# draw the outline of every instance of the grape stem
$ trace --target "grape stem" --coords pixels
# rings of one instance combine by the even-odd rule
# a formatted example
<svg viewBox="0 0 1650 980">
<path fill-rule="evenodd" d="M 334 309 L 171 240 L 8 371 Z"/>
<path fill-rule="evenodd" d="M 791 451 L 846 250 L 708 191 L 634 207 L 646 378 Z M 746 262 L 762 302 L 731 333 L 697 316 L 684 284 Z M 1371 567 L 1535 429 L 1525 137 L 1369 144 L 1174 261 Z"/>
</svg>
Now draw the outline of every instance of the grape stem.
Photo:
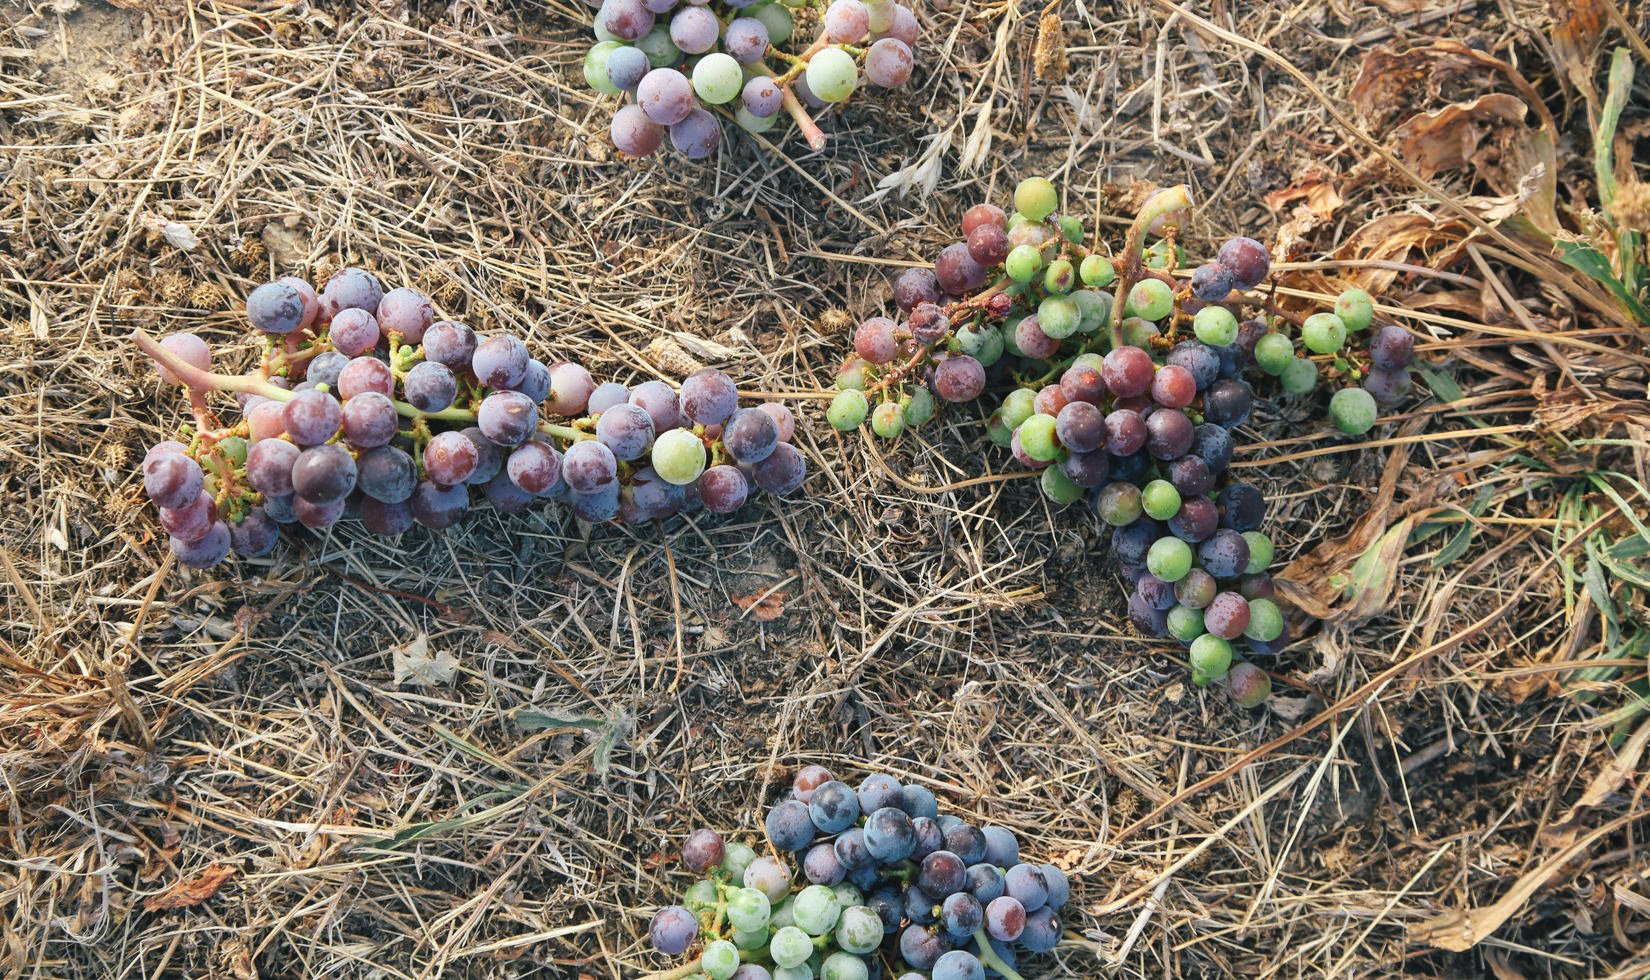
<svg viewBox="0 0 1650 980">
<path fill-rule="evenodd" d="M 826 135 L 818 126 L 796 96 L 791 86 L 787 84 L 782 87 L 782 105 L 798 126 L 811 149 L 816 152 L 823 151 L 827 141 Z"/>
<path fill-rule="evenodd" d="M 1123 346 L 1121 326 L 1128 292 L 1145 273 L 1143 241 L 1151 226 L 1159 219 L 1171 213 L 1189 208 L 1192 203 L 1189 186 L 1183 184 L 1154 192 L 1144 203 L 1129 229 L 1122 257 L 1122 267 L 1118 272 L 1117 285 L 1111 314 L 1110 337 L 1113 350 Z"/>
<path fill-rule="evenodd" d="M 990 938 L 983 927 L 976 930 L 974 937 L 978 948 L 977 957 L 985 967 L 998 973 L 1006 980 L 1024 980 L 1021 976 L 1008 965 L 996 952 L 990 943 Z"/>
<path fill-rule="evenodd" d="M 166 348 L 143 330 L 135 330 L 131 338 L 141 350 L 180 379 L 190 392 L 192 406 L 198 395 L 204 408 L 204 393 L 209 391 L 238 392 L 257 395 L 281 402 L 290 401 L 297 392 L 281 388 L 258 376 L 227 375 L 204 370 L 188 363 Z M 407 403 L 391 399 L 398 414 L 411 419 L 475 423 L 476 412 L 454 406 L 438 412 L 424 412 Z M 541 433 L 563 439 L 570 442 L 594 438 L 594 434 L 585 432 L 570 426 L 541 421 L 538 428 Z"/>
</svg>

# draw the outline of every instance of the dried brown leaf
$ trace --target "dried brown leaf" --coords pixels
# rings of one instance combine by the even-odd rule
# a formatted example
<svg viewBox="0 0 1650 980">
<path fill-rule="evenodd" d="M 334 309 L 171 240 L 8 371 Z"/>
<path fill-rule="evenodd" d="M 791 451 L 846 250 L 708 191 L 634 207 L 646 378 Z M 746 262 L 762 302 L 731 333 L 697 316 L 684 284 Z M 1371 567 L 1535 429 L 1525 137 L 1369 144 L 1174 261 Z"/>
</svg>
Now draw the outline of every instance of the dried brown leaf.
<svg viewBox="0 0 1650 980">
<path fill-rule="evenodd" d="M 758 621 L 772 621 L 782 616 L 785 611 L 785 601 L 789 593 L 782 591 L 760 592 L 747 596 L 733 596 L 733 602 L 748 613 L 751 618 Z"/>
<path fill-rule="evenodd" d="M 211 898 L 238 870 L 231 864 L 215 863 L 210 865 L 195 878 L 177 883 L 166 891 L 148 898 L 144 903 L 145 910 L 151 912 L 192 907 L 200 904 Z"/>
</svg>

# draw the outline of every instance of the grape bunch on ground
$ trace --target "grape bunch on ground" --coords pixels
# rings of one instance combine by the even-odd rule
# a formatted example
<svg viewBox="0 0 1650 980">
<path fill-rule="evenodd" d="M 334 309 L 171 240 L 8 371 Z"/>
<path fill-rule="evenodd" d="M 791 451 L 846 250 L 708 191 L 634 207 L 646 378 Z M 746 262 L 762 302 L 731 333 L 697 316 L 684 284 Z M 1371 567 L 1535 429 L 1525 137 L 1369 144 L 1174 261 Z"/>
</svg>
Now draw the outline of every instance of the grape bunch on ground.
<svg viewBox="0 0 1650 980">
<path fill-rule="evenodd" d="M 963 239 L 941 250 L 932 268 L 909 268 L 894 282 L 893 298 L 904 320 L 875 315 L 858 324 L 826 418 L 843 432 L 868 425 L 878 437 L 893 438 L 932 419 L 943 403 L 973 403 L 993 387 L 1007 391 L 985 421 L 988 437 L 1039 478 L 1046 497 L 1063 506 L 1087 497 L 1101 520 L 1112 527 L 1112 549 L 1133 590 L 1128 603 L 1130 620 L 1140 631 L 1186 644 L 1194 681 L 1201 685 L 1224 679 L 1231 697 L 1247 707 L 1263 702 L 1271 691 L 1267 674 L 1239 657 L 1240 642 L 1252 654 L 1273 655 L 1289 641 L 1289 626 L 1268 575 L 1274 544 L 1261 529 L 1268 504 L 1260 488 L 1230 476 L 1235 428 L 1249 421 L 1257 396 L 1310 396 L 1326 379 L 1338 389 L 1328 400 L 1328 419 L 1345 436 L 1363 435 L 1377 423 L 1379 405 L 1397 403 L 1409 392 L 1413 337 L 1400 326 L 1376 324 L 1373 299 L 1361 288 L 1342 291 L 1332 309 L 1302 315 L 1279 305 L 1270 284 L 1270 258 L 1262 243 L 1238 236 L 1221 244 L 1216 258 L 1186 272 L 1175 237 L 1192 203 L 1185 187 L 1162 189 L 1145 202 L 1118 253 L 1089 248 L 1081 220 L 1058 212 L 1058 190 L 1048 179 L 1029 178 L 1015 189 L 1012 213 L 985 202 L 963 215 Z"/>
<path fill-rule="evenodd" d="M 1020 980 L 1015 968 L 1020 953 L 1047 953 L 1061 941 L 1060 910 L 1070 897 L 1067 876 L 1056 866 L 1023 861 L 1017 836 L 1001 826 L 976 827 L 952 815 L 941 815 L 933 792 L 882 773 L 870 775 L 855 790 L 818 765 L 800 769 L 788 794 L 766 813 L 767 854 L 707 829 L 695 830 L 684 842 L 681 861 L 688 871 L 702 877 L 686 889 L 680 904 L 658 909 L 648 931 L 655 948 L 668 955 L 692 954 L 689 961 L 646 980 L 874 980 L 984 980 L 985 976 Z"/>
<path fill-rule="evenodd" d="M 275 548 L 282 524 L 322 531 L 351 516 L 377 535 L 398 535 L 417 523 L 436 530 L 452 526 L 483 499 L 502 512 L 519 512 L 542 498 L 562 503 L 583 521 L 639 524 L 697 510 L 731 514 L 759 490 L 783 496 L 801 485 L 807 470 L 803 454 L 791 445 L 795 418 L 778 402 L 745 408 L 730 377 L 709 368 L 686 377 L 678 390 L 661 381 L 599 383 L 578 363 L 539 361 L 520 338 L 502 332 L 483 337 L 462 323 L 438 319 L 430 299 L 408 287 L 387 290 L 372 273 L 352 267 L 336 273 L 319 292 L 293 276 L 263 284 L 247 297 L 247 317 L 264 338 L 264 355 L 246 375 L 215 374 L 209 345 L 196 334 L 134 335 L 165 381 L 187 390 L 194 422 L 148 451 L 142 465 L 144 482 L 179 561 L 196 568 L 214 566 L 230 553 L 258 557 Z M 222 423 L 207 399 L 214 393 L 233 393 L 240 420 Z"/>
<path fill-rule="evenodd" d="M 587 84 L 607 95 L 627 94 L 635 100 L 615 111 L 609 132 L 616 148 L 637 158 L 657 151 L 667 135 L 675 148 L 689 158 L 708 158 L 721 143 L 722 125 L 717 114 L 730 115 L 744 130 L 762 134 L 788 116 L 815 151 L 824 148 L 825 136 L 809 112 L 848 100 L 863 80 L 883 89 L 902 86 L 911 75 L 919 24 L 911 10 L 893 0 L 832 0 L 828 6 L 816 0 L 604 0 L 593 21 L 597 41 L 582 65 Z M 793 12 L 819 15 L 820 33 L 810 44 L 793 43 L 797 25 Z"/>
</svg>

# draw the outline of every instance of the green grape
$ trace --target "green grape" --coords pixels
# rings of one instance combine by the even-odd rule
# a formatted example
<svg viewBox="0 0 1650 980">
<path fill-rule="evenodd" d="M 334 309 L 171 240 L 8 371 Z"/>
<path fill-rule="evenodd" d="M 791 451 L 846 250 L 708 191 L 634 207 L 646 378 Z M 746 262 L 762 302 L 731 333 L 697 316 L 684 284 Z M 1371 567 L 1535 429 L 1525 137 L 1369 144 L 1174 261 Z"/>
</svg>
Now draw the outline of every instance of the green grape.
<svg viewBox="0 0 1650 980">
<path fill-rule="evenodd" d="M 846 908 L 863 905 L 864 897 L 861 891 L 851 883 L 845 881 L 837 884 L 831 889 L 836 896 L 840 908 Z"/>
<path fill-rule="evenodd" d="M 735 928 L 745 931 L 755 931 L 767 928 L 770 923 L 772 912 L 771 904 L 766 894 L 759 889 L 751 887 L 742 887 L 732 891 L 727 900 L 726 913 L 728 920 Z"/>
<path fill-rule="evenodd" d="M 781 114 L 777 112 L 767 117 L 756 116 L 742 105 L 735 110 L 735 120 L 746 132 L 759 133 L 766 132 L 774 127 L 778 123 Z"/>
<path fill-rule="evenodd" d="M 591 88 L 605 95 L 615 95 L 620 93 L 621 89 L 612 83 L 607 73 L 607 60 L 611 53 L 624 45 L 615 40 L 604 40 L 596 44 L 587 52 L 583 64 L 584 79 Z"/>
<path fill-rule="evenodd" d="M 977 358 L 979 353 L 985 348 L 986 342 L 985 337 L 998 333 L 995 328 L 982 323 L 971 323 L 957 330 L 954 335 L 957 342 L 957 348 L 963 353 Z"/>
<path fill-rule="evenodd" d="M 720 866 L 728 875 L 731 881 L 742 882 L 744 873 L 748 866 L 755 861 L 758 855 L 752 846 L 738 842 L 730 842 L 725 845 L 724 857 Z"/>
<path fill-rule="evenodd" d="M 1095 370 L 1102 370 L 1104 366 L 1104 355 L 1096 352 L 1089 352 L 1076 356 L 1072 362 L 1072 366 L 1078 366 L 1091 368 Z"/>
<path fill-rule="evenodd" d="M 999 412 L 991 415 L 988 419 L 986 425 L 989 440 L 995 445 L 1006 448 L 1012 445 L 1013 428 L 1006 426 Z"/>
<path fill-rule="evenodd" d="M 795 926 L 785 926 L 774 934 L 769 947 L 769 953 L 777 965 L 784 967 L 797 967 L 806 962 L 814 951 L 813 943 L 806 933 Z"/>
<path fill-rule="evenodd" d="M 1038 318 L 1042 329 L 1047 336 L 1054 339 L 1064 339 L 1076 333 L 1082 319 L 1078 306 L 1074 301 L 1065 296 L 1054 295 L 1043 298 L 1038 308 Z"/>
<path fill-rule="evenodd" d="M 1071 215 L 1063 215 L 1056 219 L 1062 234 L 1070 244 L 1079 245 L 1083 242 L 1084 230 L 1081 220 Z"/>
<path fill-rule="evenodd" d="M 1006 352 L 1017 357 L 1023 356 L 1023 353 L 1019 347 L 1015 338 L 1015 332 L 1019 323 L 1023 320 L 1023 316 L 1011 316 L 1004 320 L 999 331 L 999 337 L 1002 342 Z"/>
<path fill-rule="evenodd" d="M 740 964 L 740 953 L 734 943 L 719 939 L 707 945 L 701 955 L 700 966 L 704 973 L 712 980 L 728 980 L 738 968 Z"/>
<path fill-rule="evenodd" d="M 1144 279 L 1133 286 L 1127 295 L 1125 307 L 1125 315 L 1136 316 L 1153 321 L 1161 320 L 1169 315 L 1173 309 L 1173 291 L 1169 285 L 1157 279 Z"/>
<path fill-rule="evenodd" d="M 700 99 L 709 104 L 718 105 L 727 103 L 740 96 L 745 81 L 741 67 L 735 59 L 726 53 L 717 52 L 703 55 L 692 70 L 693 88 Z"/>
<path fill-rule="evenodd" d="M 695 481 L 705 469 L 706 453 L 703 441 L 690 430 L 680 428 L 668 430 L 657 437 L 651 451 L 651 462 L 661 478 L 674 485 L 681 486 Z"/>
<path fill-rule="evenodd" d="M 773 980 L 815 980 L 815 973 L 809 964 L 803 963 L 795 967 L 777 966 L 771 973 Z"/>
<path fill-rule="evenodd" d="M 1054 416 L 1039 413 L 1034 414 L 1017 428 L 1022 449 L 1033 459 L 1040 461 L 1052 461 L 1060 451 L 1055 434 L 1056 428 L 1056 420 Z"/>
<path fill-rule="evenodd" d="M 897 402 L 885 401 L 878 404 L 871 414 L 872 429 L 878 436 L 891 439 L 901 434 L 905 426 L 905 418 L 903 410 Z"/>
<path fill-rule="evenodd" d="M 1044 283 L 1045 289 L 1052 293 L 1065 294 L 1070 292 L 1076 283 L 1076 274 L 1072 265 L 1068 260 L 1061 258 L 1049 263 L 1044 276 Z"/>
<path fill-rule="evenodd" d="M 835 952 L 825 958 L 818 974 L 819 980 L 868 980 L 869 970 L 862 958 L 845 952 Z"/>
<path fill-rule="evenodd" d="M 983 333 L 983 341 L 980 349 L 974 356 L 980 363 L 982 367 L 990 367 L 1000 360 L 1004 352 L 1004 344 L 1001 333 L 994 329 L 986 328 Z"/>
<path fill-rule="evenodd" d="M 1339 317 L 1331 313 L 1317 313 L 1307 318 L 1301 329 L 1302 343 L 1312 352 L 1320 354 L 1331 354 L 1341 349 L 1346 340 L 1346 327 Z"/>
<path fill-rule="evenodd" d="M 1318 370 L 1314 363 L 1304 358 L 1294 357 L 1279 375 L 1280 385 L 1288 395 L 1301 395 L 1311 392 L 1318 384 Z"/>
<path fill-rule="evenodd" d="M 682 54 L 672 41 L 666 23 L 659 23 L 651 31 L 635 44 L 648 58 L 651 66 L 655 68 L 669 67 L 679 60 Z"/>
<path fill-rule="evenodd" d="M 1013 211 L 1009 215 L 1005 226 L 1005 230 L 1011 231 L 1017 226 L 1026 222 L 1028 219 L 1017 211 Z"/>
<path fill-rule="evenodd" d="M 912 428 L 918 428 L 933 418 L 936 410 L 936 401 L 929 389 L 924 386 L 917 386 L 903 402 L 905 424 Z"/>
<path fill-rule="evenodd" d="M 1203 610 L 1177 605 L 1168 611 L 1167 626 L 1170 636 L 1183 643 L 1191 643 L 1205 633 Z"/>
<path fill-rule="evenodd" d="M 1079 268 L 1079 276 L 1086 285 L 1097 288 L 1103 288 L 1109 286 L 1115 279 L 1115 269 L 1111 261 L 1105 257 L 1097 254 L 1091 254 L 1083 259 Z"/>
<path fill-rule="evenodd" d="M 790 37 L 794 27 L 792 15 L 780 3 L 762 4 L 747 14 L 762 22 L 768 31 L 770 45 L 781 45 Z"/>
<path fill-rule="evenodd" d="M 796 896 L 793 914 L 795 925 L 811 936 L 822 936 L 835 929 L 841 909 L 835 894 L 828 886 L 815 884 L 802 889 Z"/>
<path fill-rule="evenodd" d="M 718 900 L 718 891 L 715 882 L 708 879 L 702 879 L 690 886 L 683 894 L 682 905 L 696 914 L 707 909 L 714 908 Z"/>
<path fill-rule="evenodd" d="M 854 90 L 858 77 L 858 67 L 853 57 L 838 47 L 827 47 L 814 55 L 810 60 L 806 69 L 806 77 L 809 89 L 821 100 L 828 103 L 836 103 L 845 100 Z"/>
<path fill-rule="evenodd" d="M 769 922 L 768 928 L 775 931 L 789 926 L 794 926 L 794 894 L 785 897 L 772 911 Z"/>
<path fill-rule="evenodd" d="M 1036 392 L 1026 388 L 1019 388 L 1009 394 L 1002 403 L 1000 410 L 1003 423 L 1011 429 L 1017 429 L 1036 412 L 1035 404 Z"/>
<path fill-rule="evenodd" d="M 869 409 L 869 403 L 863 392 L 857 389 L 848 389 L 840 392 L 833 399 L 827 411 L 827 419 L 831 425 L 841 431 L 848 431 L 859 427 L 864 422 Z"/>
<path fill-rule="evenodd" d="M 1107 294 L 1093 290 L 1083 289 L 1072 293 L 1071 298 L 1077 305 L 1081 319 L 1078 328 L 1080 333 L 1092 333 L 1109 319 L 1112 298 Z"/>
<path fill-rule="evenodd" d="M 1147 552 L 1146 567 L 1151 574 L 1166 582 L 1176 582 L 1188 574 L 1192 566 L 1193 554 L 1191 547 L 1185 542 L 1173 537 L 1163 537 L 1154 542 Z"/>
<path fill-rule="evenodd" d="M 229 436 L 219 441 L 218 446 L 223 455 L 233 464 L 237 466 L 244 466 L 248 450 L 247 440 L 239 436 Z"/>
<path fill-rule="evenodd" d="M 1249 561 L 1243 574 L 1258 574 L 1267 570 L 1272 563 L 1274 555 L 1274 546 L 1269 537 L 1259 531 L 1247 531 L 1242 534 L 1249 548 Z"/>
<path fill-rule="evenodd" d="M 1274 601 L 1263 597 L 1249 600 L 1248 604 L 1250 616 L 1248 625 L 1244 631 L 1244 637 L 1261 642 L 1270 642 L 1277 639 L 1284 627 L 1284 619 L 1281 611 Z"/>
<path fill-rule="evenodd" d="M 1329 403 L 1329 414 L 1332 422 L 1342 433 L 1355 436 L 1368 432 L 1376 422 L 1379 412 L 1373 396 L 1361 387 L 1348 387 L 1335 392 Z"/>
<path fill-rule="evenodd" d="M 1368 292 L 1360 288 L 1352 288 L 1342 292 L 1336 299 L 1334 312 L 1342 321 L 1348 332 L 1357 332 L 1367 329 L 1371 324 L 1374 312 L 1372 298 Z"/>
<path fill-rule="evenodd" d="M 1096 505 L 1097 512 L 1104 522 L 1113 527 L 1120 527 L 1134 522 L 1142 512 L 1139 488 L 1130 483 L 1116 481 L 1104 486 L 1097 496 Z"/>
<path fill-rule="evenodd" d="M 1189 654 L 1189 660 L 1194 673 L 1194 680 L 1202 677 L 1201 685 L 1225 676 L 1232 662 L 1233 650 L 1229 642 L 1212 634 L 1205 633 L 1192 641 Z"/>
<path fill-rule="evenodd" d="M 1148 483 L 1142 490 L 1142 507 L 1146 514 L 1154 519 L 1166 521 L 1180 511 L 1182 501 L 1180 494 L 1173 484 L 1165 480 L 1157 479 Z"/>
<path fill-rule="evenodd" d="M 1041 270 L 1044 264 L 1041 252 L 1034 246 L 1022 243 L 1011 250 L 1005 260 L 1005 271 L 1012 280 L 1019 283 L 1029 283 Z"/>
<path fill-rule="evenodd" d="M 1041 471 L 1040 482 L 1042 490 L 1049 499 L 1061 506 L 1066 506 L 1078 500 L 1083 495 L 1083 488 L 1070 479 L 1059 466 L 1048 466 Z"/>
<path fill-rule="evenodd" d="M 1184 251 L 1173 245 L 1166 239 L 1162 239 L 1154 243 L 1145 250 L 1144 258 L 1145 264 L 1148 268 L 1156 270 L 1165 270 L 1173 267 L 1177 268 L 1184 265 Z"/>
<path fill-rule="evenodd" d="M 733 932 L 733 942 L 741 951 L 751 951 L 766 948 L 770 935 L 768 930 L 765 926 L 762 930 L 746 931 L 735 928 Z"/>
<path fill-rule="evenodd" d="M 880 945 L 884 936 L 882 921 L 876 912 L 863 906 L 852 906 L 844 908 L 835 934 L 837 944 L 847 952 L 862 955 L 870 953 Z"/>
<path fill-rule="evenodd" d="M 1268 375 L 1277 376 L 1282 374 L 1294 359 L 1294 346 L 1290 338 L 1285 334 L 1273 332 L 1262 336 L 1256 343 L 1254 354 L 1257 365 Z"/>
<path fill-rule="evenodd" d="M 1054 212 L 1058 205 L 1058 193 L 1051 181 L 1041 177 L 1030 177 L 1021 181 L 1016 188 L 1013 199 L 1016 211 L 1033 221 L 1040 221 Z"/>
<path fill-rule="evenodd" d="M 1238 333 L 1238 323 L 1231 311 L 1223 307 L 1210 305 L 1200 309 L 1193 319 L 1193 327 L 1196 337 L 1204 343 L 1213 346 L 1227 346 L 1235 341 Z"/>
<path fill-rule="evenodd" d="M 1161 332 L 1157 324 L 1138 317 L 1126 317 L 1120 325 L 1124 345 L 1138 347 L 1144 350 L 1150 350 L 1152 338 L 1160 336 Z"/>
</svg>

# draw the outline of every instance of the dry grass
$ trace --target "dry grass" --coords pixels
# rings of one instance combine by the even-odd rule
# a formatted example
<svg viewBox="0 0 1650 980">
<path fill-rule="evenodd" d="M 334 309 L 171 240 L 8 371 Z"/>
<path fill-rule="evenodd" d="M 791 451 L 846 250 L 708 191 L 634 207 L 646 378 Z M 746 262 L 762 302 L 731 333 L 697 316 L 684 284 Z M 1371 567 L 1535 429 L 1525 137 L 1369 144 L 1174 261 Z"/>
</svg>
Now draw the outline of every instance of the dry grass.
<svg viewBox="0 0 1650 980">
<path fill-rule="evenodd" d="M 1605 788 L 1573 828 L 1588 842 L 1493 936 L 1464 954 L 1439 950 L 1415 927 L 1445 911 L 1487 907 L 1559 853 L 1566 810 L 1614 757 L 1608 711 L 1644 669 L 1641 652 L 1585 706 L 1559 689 L 1576 664 L 1619 656 L 1557 572 L 1556 547 L 1584 520 L 1634 534 L 1586 474 L 1604 471 L 1643 514 L 1646 361 L 1642 332 L 1590 305 L 1578 283 L 1487 238 L 1427 240 L 1401 260 L 1447 271 L 1389 274 L 1385 296 L 1469 397 L 1417 402 L 1386 443 L 1335 444 L 1300 407 L 1267 406 L 1239 459 L 1274 495 L 1280 556 L 1299 559 L 1343 535 L 1425 516 L 1442 529 L 1401 551 L 1389 593 L 1332 621 L 1279 659 L 1276 709 L 1251 715 L 1190 686 L 1172 651 L 1129 637 L 1096 522 L 1048 510 L 1027 480 L 927 492 L 1003 464 L 962 414 L 884 456 L 807 412 L 798 438 L 816 466 L 806 497 L 657 531 L 585 530 L 553 510 L 385 544 L 349 530 L 201 576 L 171 568 L 131 463 L 181 415 L 123 339 L 132 326 L 203 331 L 231 359 L 251 357 L 233 299 L 269 275 L 359 262 L 431 291 L 445 311 L 620 377 L 679 376 L 688 361 L 724 365 L 748 388 L 806 397 L 828 383 L 844 341 L 831 310 L 862 314 L 885 301 L 887 264 L 930 255 L 968 204 L 1030 172 L 1052 172 L 1102 220 L 1127 207 L 1131 181 L 1191 182 L 1205 201 L 1193 239 L 1283 227 L 1302 261 L 1289 284 L 1321 295 L 1338 267 L 1318 261 L 1378 215 L 1451 214 L 1371 156 L 1301 83 L 1308 77 L 1338 104 L 1375 46 L 1449 36 L 1518 60 L 1561 116 L 1565 186 L 1586 186 L 1586 105 L 1553 67 L 1552 20 L 1538 3 L 1215 5 L 1214 21 L 1287 58 L 1302 77 L 1204 31 L 1161 1 L 1063 9 L 1066 79 L 1047 38 L 1033 67 L 1040 7 L 932 5 L 916 90 L 848 107 L 821 156 L 792 139 L 732 139 L 713 166 L 615 160 L 604 135 L 611 105 L 582 86 L 580 4 L 64 3 L 0 8 L 0 572 L 0 962 L 9 977 L 627 976 L 657 964 L 640 939 L 649 909 L 675 888 L 674 847 L 693 825 L 747 830 L 789 772 L 806 761 L 924 781 L 953 808 L 1007 824 L 1079 879 L 1067 946 L 1027 976 L 1645 975 L 1642 775 Z M 1329 169 L 1346 197 L 1330 221 L 1269 212 L 1261 198 Z M 450 686 L 396 686 L 390 651 L 422 634 L 460 665 Z M 145 902 L 217 864 L 232 872 L 214 898 L 180 911 L 146 911 Z M 189 225 L 203 245 L 187 255 L 145 228 L 146 211 Z M 785 615 L 762 623 L 733 600 L 778 595 Z M 875 192 L 903 168 L 933 195 Z M 1484 192 L 1464 175 L 1444 173 L 1450 199 Z M 524 709 L 563 719 L 535 731 Z"/>
</svg>

